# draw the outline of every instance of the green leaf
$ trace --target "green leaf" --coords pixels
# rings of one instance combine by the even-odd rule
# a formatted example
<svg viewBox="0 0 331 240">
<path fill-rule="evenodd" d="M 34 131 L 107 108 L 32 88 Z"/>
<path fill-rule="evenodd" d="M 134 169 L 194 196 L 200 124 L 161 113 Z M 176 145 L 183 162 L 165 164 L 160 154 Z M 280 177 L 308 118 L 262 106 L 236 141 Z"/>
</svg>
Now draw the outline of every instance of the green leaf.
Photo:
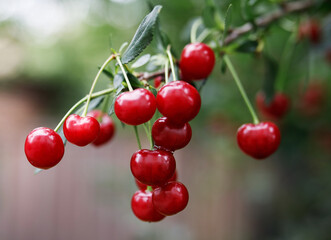
<svg viewBox="0 0 331 240">
<path fill-rule="evenodd" d="M 132 64 L 131 68 L 136 69 L 134 68 L 138 68 L 146 64 L 150 60 L 151 56 L 150 54 L 146 54 L 142 56 L 136 61 L 136 62 Z"/>
<path fill-rule="evenodd" d="M 217 27 L 217 24 L 215 20 L 215 14 L 216 10 L 215 6 L 211 5 L 209 5 L 205 7 L 202 12 L 202 18 L 204 26 L 208 28 L 213 28 Z"/>
<path fill-rule="evenodd" d="M 122 59 L 122 64 L 126 64 L 134 60 L 151 42 L 153 38 L 153 36 L 158 15 L 162 7 L 162 6 L 158 5 L 154 7 L 154 8 L 142 21 L 137 30 L 132 40 L 124 53 L 123 52 Z"/>
<path fill-rule="evenodd" d="M 118 73 L 114 78 L 114 88 L 117 89 L 117 93 L 121 91 L 124 88 L 123 85 L 127 86 L 126 85 L 125 79 L 123 73 Z M 138 80 L 134 75 L 130 73 L 126 73 L 128 77 L 130 83 L 133 88 L 139 88 L 144 87 L 144 86 L 141 81 Z"/>
<path fill-rule="evenodd" d="M 258 41 L 256 40 L 248 40 L 239 45 L 236 49 L 237 52 L 249 53 L 253 53 L 257 51 L 256 50 L 258 46 Z"/>
<path fill-rule="evenodd" d="M 103 69 L 102 73 L 103 73 L 108 77 L 111 79 L 115 78 L 114 77 L 114 75 L 109 71 L 105 69 Z M 100 68 L 101 67 L 97 68 L 100 69 Z"/>
<path fill-rule="evenodd" d="M 265 76 L 263 86 L 263 90 L 265 94 L 266 98 L 266 102 L 267 104 L 270 103 L 274 95 L 275 91 L 275 83 L 276 77 L 278 70 L 278 64 L 274 59 L 269 56 L 265 54 L 264 57 L 266 70 L 265 68 Z"/>
<path fill-rule="evenodd" d="M 229 5 L 226 12 L 224 22 L 224 30 L 222 38 L 222 41 L 223 43 L 226 36 L 227 31 L 228 33 L 229 26 L 231 22 L 232 16 L 231 11 L 232 13 L 231 9 L 232 11 L 232 4 L 229 4 Z"/>
</svg>

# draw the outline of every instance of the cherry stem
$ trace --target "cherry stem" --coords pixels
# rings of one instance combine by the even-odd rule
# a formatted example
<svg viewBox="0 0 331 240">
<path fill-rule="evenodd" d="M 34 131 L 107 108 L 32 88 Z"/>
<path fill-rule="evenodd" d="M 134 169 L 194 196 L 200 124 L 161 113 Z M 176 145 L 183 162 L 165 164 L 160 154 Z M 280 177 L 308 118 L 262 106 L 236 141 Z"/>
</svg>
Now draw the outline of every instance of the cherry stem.
<svg viewBox="0 0 331 240">
<path fill-rule="evenodd" d="M 75 105 L 73 105 L 61 120 L 53 131 L 57 132 L 68 116 L 80 105 L 87 100 L 88 96 L 86 96 L 78 101 Z M 91 99 L 108 94 L 116 90 L 117 89 L 111 88 L 109 88 L 95 93 L 91 95 Z"/>
<path fill-rule="evenodd" d="M 113 60 L 115 56 L 113 53 L 103 64 L 99 71 L 98 72 L 92 84 L 87 100 L 84 112 L 83 112 L 82 116 L 85 117 L 87 113 L 89 104 L 91 99 L 92 94 L 98 80 L 101 74 L 109 62 Z"/>
<path fill-rule="evenodd" d="M 150 192 L 154 191 L 153 190 L 152 186 L 147 186 L 146 190 Z"/>
<path fill-rule="evenodd" d="M 199 43 L 204 41 L 206 37 L 209 37 L 207 36 L 213 32 L 209 29 L 204 29 L 201 33 L 196 40 L 196 42 L 197 42 Z"/>
<path fill-rule="evenodd" d="M 259 120 L 248 98 L 246 93 L 238 76 L 228 56 L 226 55 L 224 55 L 224 60 L 230 71 L 233 77 L 240 92 L 253 119 L 254 124 L 258 124 L 259 122 Z"/>
<path fill-rule="evenodd" d="M 197 32 L 197 31 L 199 27 L 202 23 L 202 21 L 203 20 L 199 19 L 197 20 L 196 20 L 193 24 L 191 28 L 190 37 L 191 44 L 192 43 L 196 43 L 197 41 L 197 36 L 196 38 Z"/>
<path fill-rule="evenodd" d="M 173 81 L 176 81 L 177 79 L 175 71 L 174 64 L 172 56 L 171 51 L 170 52 L 171 47 L 172 46 L 168 45 L 167 50 L 167 52 L 166 50 L 170 63 L 171 69 L 173 76 Z"/>
<path fill-rule="evenodd" d="M 116 55 L 116 59 L 120 67 L 124 77 L 128 86 L 129 90 L 129 91 L 133 91 L 133 89 L 127 76 L 126 72 L 120 59 L 118 55 Z"/>
<path fill-rule="evenodd" d="M 166 85 L 169 81 L 169 75 L 168 77 L 169 71 L 169 63 L 168 58 L 165 64 L 165 72 L 164 70 L 165 78 L 165 83 Z"/>
<path fill-rule="evenodd" d="M 135 131 L 135 134 L 139 149 L 142 149 L 139 135 L 137 126 L 133 126 Z"/>
<path fill-rule="evenodd" d="M 154 143 L 153 145 L 153 140 L 151 132 L 151 123 L 149 120 L 148 122 L 144 124 L 144 128 L 147 136 L 149 140 L 151 149 L 153 149 Z"/>
</svg>

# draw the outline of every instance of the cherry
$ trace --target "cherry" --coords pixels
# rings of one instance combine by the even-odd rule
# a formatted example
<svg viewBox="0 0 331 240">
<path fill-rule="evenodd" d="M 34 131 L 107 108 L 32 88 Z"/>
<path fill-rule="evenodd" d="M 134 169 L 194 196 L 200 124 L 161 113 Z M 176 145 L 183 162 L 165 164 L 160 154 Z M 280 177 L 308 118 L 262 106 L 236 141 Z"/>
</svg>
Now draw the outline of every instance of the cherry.
<svg viewBox="0 0 331 240">
<path fill-rule="evenodd" d="M 136 179 L 135 180 L 136 184 L 139 189 L 142 190 L 146 190 L 148 186 L 149 185 L 144 184 L 140 182 Z M 177 172 L 176 170 L 172 177 L 168 180 L 168 182 L 175 181 L 177 181 Z M 157 188 L 157 186 L 152 186 L 152 190 L 153 189 Z"/>
<path fill-rule="evenodd" d="M 95 146 L 99 146 L 107 142 L 113 137 L 115 130 L 115 125 L 112 119 L 108 114 L 104 113 L 100 110 L 93 110 L 86 115 L 94 118 L 99 121 L 100 127 L 100 131 L 98 137 L 93 142 L 93 143 Z"/>
<path fill-rule="evenodd" d="M 152 195 L 152 199 L 154 207 L 158 212 L 164 215 L 168 216 L 176 214 L 181 211 L 187 206 L 189 198 L 189 196 L 188 192 L 186 188 L 182 183 L 178 182 L 170 182 L 165 185 L 161 187 L 154 190 Z"/>
<path fill-rule="evenodd" d="M 163 78 L 162 76 L 157 76 L 154 80 L 154 87 L 157 88 L 161 85 Z"/>
<path fill-rule="evenodd" d="M 138 190 L 133 196 L 131 202 L 131 206 L 132 210 L 136 217 L 143 221 L 152 222 L 156 222 L 161 220 L 166 217 L 157 212 L 154 208 L 152 201 L 152 193 L 148 191 L 144 191 Z"/>
<path fill-rule="evenodd" d="M 190 126 L 189 123 L 186 123 L 181 126 L 175 125 L 171 122 L 165 117 L 162 117 L 155 121 L 155 122 L 152 128 L 152 136 L 154 140 L 156 146 L 163 149 L 171 151 L 176 151 L 174 150 L 180 149 L 184 147 L 188 144 L 190 140 L 192 135 L 192 131 Z"/>
<path fill-rule="evenodd" d="M 48 169 L 58 164 L 62 158 L 64 154 L 64 145 L 62 140 L 59 134 L 58 134 L 53 130 L 45 127 L 37 128 L 30 132 L 26 139 L 25 144 L 25 148 L 24 146 L 26 156 L 29 162 L 35 167 L 42 169 Z"/>
<path fill-rule="evenodd" d="M 288 110 L 290 102 L 288 96 L 283 93 L 279 92 L 275 93 L 275 94 L 272 100 L 268 103 L 266 101 L 266 97 L 264 93 L 263 92 L 259 92 L 256 96 L 256 103 L 258 108 L 263 115 L 268 118 L 276 120 L 280 119 L 285 115 Z"/>
<path fill-rule="evenodd" d="M 166 151 L 160 150 L 153 150 L 141 149 L 134 153 L 131 159 L 130 165 L 133 176 L 139 181 L 144 184 L 151 186 L 158 185 L 162 185 L 166 183 L 173 175 L 176 168 L 176 164 L 175 159 L 171 153 Z"/>
<path fill-rule="evenodd" d="M 170 121 L 178 125 L 182 125 L 187 122 L 193 119 L 198 113 L 200 109 L 201 105 L 201 99 L 199 93 L 193 86 L 186 82 L 182 81 L 173 81 L 163 86 L 159 91 L 156 98 L 158 110 Z"/>
<path fill-rule="evenodd" d="M 299 108 L 304 115 L 309 116 L 313 116 L 318 114 L 321 112 L 326 99 L 326 95 L 325 86 L 320 82 L 315 82 L 308 85 L 303 95 L 301 96 Z"/>
<path fill-rule="evenodd" d="M 132 91 L 123 93 L 118 96 L 115 102 L 115 106 L 114 107 L 115 113 L 119 120 L 129 125 L 139 125 L 148 121 L 152 118 L 156 110 L 156 103 L 155 96 L 148 90 L 143 88 L 139 88 Z"/>
<path fill-rule="evenodd" d="M 257 159 L 263 159 L 269 156 L 276 151 L 280 143 L 280 132 L 278 128 L 274 123 L 270 122 L 262 122 L 257 124 L 244 124 L 238 129 L 237 136 L 237 140 L 238 144 L 242 151 L 251 156 Z"/>
<path fill-rule="evenodd" d="M 192 43 L 187 45 L 186 45 L 182 52 L 180 62 L 180 68 L 183 79 L 187 81 L 190 80 L 195 80 L 204 79 L 208 77 L 212 71 L 215 63 L 215 56 L 213 51 L 210 47 L 203 43 Z"/>
<path fill-rule="evenodd" d="M 313 19 L 311 19 L 301 23 L 299 27 L 298 36 L 299 40 L 306 38 L 308 38 L 312 43 L 316 44 L 320 42 L 321 38 L 321 31 L 319 22 Z"/>
<path fill-rule="evenodd" d="M 63 127 L 64 134 L 67 140 L 72 143 L 79 146 L 85 146 L 90 143 L 94 141 L 98 136 L 100 131 L 100 125 L 98 121 L 94 118 L 90 116 L 82 117 L 76 114 L 71 114 L 65 121 Z"/>
</svg>

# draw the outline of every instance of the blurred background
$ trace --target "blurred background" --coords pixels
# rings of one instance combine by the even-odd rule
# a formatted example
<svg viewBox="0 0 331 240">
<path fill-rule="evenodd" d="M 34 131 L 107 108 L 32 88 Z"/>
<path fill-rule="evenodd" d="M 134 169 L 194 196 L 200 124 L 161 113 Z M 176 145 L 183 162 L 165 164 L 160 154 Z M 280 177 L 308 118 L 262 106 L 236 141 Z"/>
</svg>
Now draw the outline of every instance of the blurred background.
<svg viewBox="0 0 331 240">
<path fill-rule="evenodd" d="M 81 148 L 67 143 L 65 155 L 60 164 L 49 170 L 34 175 L 34 169 L 26 159 L 23 149 L 25 139 L 31 130 L 40 126 L 54 128 L 68 109 L 87 93 L 98 68 L 110 54 L 110 48 L 118 49 L 123 42 L 129 42 L 141 20 L 149 11 L 147 2 L 140 0 L 0 0 L 0 236 L 2 240 L 71 239 L 161 239 L 207 239 L 242 240 L 259 239 L 324 240 L 331 239 L 331 138 L 330 63 L 325 56 L 331 46 L 330 37 L 331 15 L 327 12 L 312 11 L 286 20 L 294 22 L 312 18 L 319 20 L 323 35 L 320 42 L 313 45 L 304 40 L 296 45 L 286 78 L 284 91 L 292 101 L 287 115 L 277 122 L 282 134 L 282 142 L 277 152 L 264 161 L 257 161 L 240 152 L 236 142 L 236 131 L 240 125 L 252 121 L 232 78 L 228 72 L 222 74 L 220 60 L 216 65 L 212 74 L 201 93 L 203 105 L 198 117 L 191 122 L 193 136 L 189 146 L 175 153 L 179 180 L 187 186 L 190 194 L 189 204 L 183 212 L 157 223 L 144 223 L 135 218 L 130 207 L 131 197 L 137 189 L 129 167 L 130 156 L 138 149 L 132 127 L 123 128 L 117 119 L 116 137 L 108 144 L 98 148 L 91 146 Z M 179 57 L 182 48 L 189 42 L 189 32 L 192 20 L 201 15 L 205 0 L 149 1 L 163 6 L 160 16 L 161 27 L 171 39 L 175 51 Z M 261 90 L 267 76 L 264 58 L 259 54 L 236 53 L 230 56 L 253 103 L 257 92 Z M 281 24 L 274 24 L 264 37 L 265 52 L 277 62 L 281 62 L 284 47 L 290 34 Z M 233 1 L 231 26 L 239 26 L 246 21 L 241 14 L 243 1 Z M 277 8 L 272 1 L 249 1 L 258 4 L 257 12 L 265 13 Z M 224 14 L 230 1 L 215 1 Z M 97 88 L 101 89 L 109 83 L 104 77 Z M 148 147 L 147 139 L 143 138 L 143 146 Z M 146 52 L 154 52 L 153 45 Z"/>
</svg>

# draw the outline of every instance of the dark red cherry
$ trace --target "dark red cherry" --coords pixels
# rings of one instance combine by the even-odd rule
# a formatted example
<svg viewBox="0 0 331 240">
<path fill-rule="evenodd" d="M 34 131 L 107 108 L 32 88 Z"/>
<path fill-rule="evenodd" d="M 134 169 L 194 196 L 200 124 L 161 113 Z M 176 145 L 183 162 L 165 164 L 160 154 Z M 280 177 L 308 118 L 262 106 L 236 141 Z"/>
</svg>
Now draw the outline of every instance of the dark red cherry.
<svg viewBox="0 0 331 240">
<path fill-rule="evenodd" d="M 306 87 L 306 88 L 303 94 L 301 95 L 299 104 L 299 108 L 302 114 L 306 116 L 314 116 L 319 114 L 322 110 L 326 101 L 326 99 L 327 93 L 325 89 L 327 89 L 325 85 L 320 82 L 316 81 L 311 83 Z"/>
<path fill-rule="evenodd" d="M 154 140 L 155 145 L 160 148 L 171 151 L 176 151 L 174 150 L 180 149 L 184 147 L 188 144 L 190 140 L 192 135 L 192 131 L 190 126 L 188 122 L 182 125 L 176 125 L 169 121 L 166 117 L 162 117 L 155 121 L 155 122 L 152 128 L 152 136 Z"/>
<path fill-rule="evenodd" d="M 157 88 L 161 85 L 163 78 L 162 76 L 157 76 L 154 80 L 154 87 Z"/>
<path fill-rule="evenodd" d="M 58 164 L 62 158 L 64 154 L 64 145 L 62 140 L 60 136 L 53 130 L 45 127 L 37 128 L 30 132 L 26 139 L 24 148 L 26 156 L 29 162 L 35 167 L 42 169 L 48 169 Z"/>
<path fill-rule="evenodd" d="M 156 98 L 158 110 L 173 123 L 178 125 L 182 125 L 187 122 L 193 119 L 198 113 L 200 109 L 201 105 L 201 100 L 199 92 L 191 85 L 189 83 L 182 81 L 173 81 L 163 86 L 159 91 Z"/>
<path fill-rule="evenodd" d="M 139 125 L 148 121 L 152 118 L 156 110 L 156 101 L 155 96 L 148 90 L 143 88 L 139 88 L 132 91 L 123 93 L 118 96 L 115 102 L 114 109 L 115 113 L 119 120 L 129 125 Z"/>
<path fill-rule="evenodd" d="M 165 184 L 173 175 L 176 169 L 176 164 L 175 159 L 171 153 L 166 151 L 160 150 L 151 150 L 143 149 L 139 150 L 133 154 L 130 165 L 133 176 L 139 181 L 144 184 L 151 186 L 155 186 L 155 185 L 159 186 Z"/>
<path fill-rule="evenodd" d="M 140 182 L 136 179 L 135 180 L 136 184 L 139 189 L 142 190 L 146 190 L 148 186 L 149 185 L 144 184 Z M 175 181 L 177 181 L 177 172 L 176 170 L 174 174 L 168 181 L 168 182 Z M 152 190 L 153 189 L 157 188 L 157 186 L 152 186 Z"/>
<path fill-rule="evenodd" d="M 115 130 L 115 125 L 112 119 L 108 114 L 104 113 L 100 110 L 93 110 L 86 115 L 94 118 L 99 122 L 100 126 L 100 131 L 98 137 L 93 142 L 93 143 L 95 146 L 99 146 L 104 144 L 109 141 L 113 137 Z"/>
<path fill-rule="evenodd" d="M 269 103 L 266 102 L 266 97 L 264 93 L 263 92 L 259 92 L 256 96 L 256 103 L 259 110 L 264 116 L 270 119 L 277 120 L 281 119 L 286 113 L 288 110 L 290 103 L 290 101 L 288 97 L 283 93 L 277 92 Z"/>
<path fill-rule="evenodd" d="M 187 81 L 192 80 L 197 80 L 204 79 L 208 77 L 212 71 L 215 63 L 215 56 L 213 51 L 210 47 L 203 43 L 193 43 L 186 45 L 182 52 L 180 61 L 180 65 L 181 75 L 183 79 Z"/>
<path fill-rule="evenodd" d="M 152 222 L 156 222 L 161 220 L 166 217 L 165 216 L 157 212 L 154 208 L 152 201 L 152 192 L 138 190 L 133 196 L 131 202 L 131 207 L 133 212 L 137 218 L 143 221 Z"/>
<path fill-rule="evenodd" d="M 237 141 L 239 146 L 242 151 L 256 159 L 263 159 L 269 156 L 275 152 L 278 148 L 281 139 L 280 132 L 278 128 L 274 123 L 270 122 L 262 122 L 257 124 L 244 124 L 238 129 L 237 136 Z"/>
<path fill-rule="evenodd" d="M 322 33 L 319 22 L 317 20 L 313 19 L 310 19 L 300 24 L 298 33 L 299 35 L 299 40 L 306 38 L 308 38 L 312 43 L 316 44 L 320 42 L 321 38 L 321 33 Z"/>
<path fill-rule="evenodd" d="M 165 185 L 154 190 L 153 192 L 153 196 L 152 196 L 154 208 L 160 213 L 164 215 L 168 216 L 176 214 L 181 211 L 184 210 L 188 203 L 189 197 L 189 196 L 188 192 L 186 188 L 182 183 L 178 182 L 170 182 Z"/>
<path fill-rule="evenodd" d="M 83 117 L 80 116 L 76 114 L 71 114 L 65 121 L 63 127 L 64 134 L 67 140 L 72 143 L 79 146 L 85 146 L 92 142 L 98 137 L 100 129 L 100 125 L 98 121 L 94 118 L 89 116 Z"/>
</svg>

